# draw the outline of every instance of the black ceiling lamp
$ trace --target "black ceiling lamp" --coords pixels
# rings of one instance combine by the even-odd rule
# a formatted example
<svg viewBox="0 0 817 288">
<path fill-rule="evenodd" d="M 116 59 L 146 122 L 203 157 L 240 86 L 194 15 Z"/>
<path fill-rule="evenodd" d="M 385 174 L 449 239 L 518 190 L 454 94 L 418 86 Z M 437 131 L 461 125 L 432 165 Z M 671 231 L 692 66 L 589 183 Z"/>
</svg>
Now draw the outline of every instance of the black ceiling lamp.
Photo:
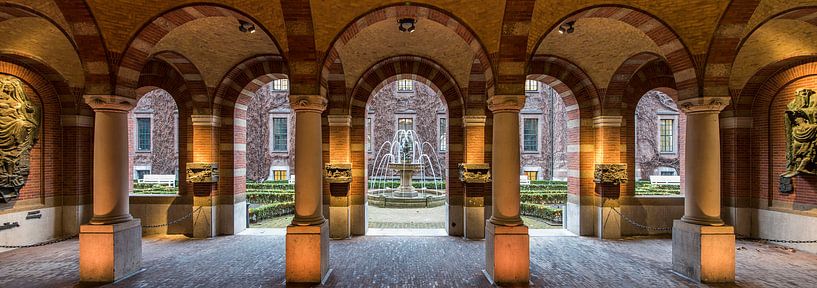
<svg viewBox="0 0 817 288">
<path fill-rule="evenodd" d="M 575 20 L 571 21 L 569 21 L 562 24 L 558 27 L 558 30 L 560 34 L 569 34 L 574 32 L 574 28 Z"/>
<path fill-rule="evenodd" d="M 254 24 L 240 19 L 238 20 L 239 24 L 239 29 L 241 32 L 250 33 L 254 33 L 256 30 L 256 28 Z"/>
<path fill-rule="evenodd" d="M 398 20 L 399 28 L 400 32 L 406 32 L 410 33 L 415 31 L 416 30 L 416 26 L 415 25 L 417 21 L 416 19 L 412 18 L 402 18 Z"/>
</svg>

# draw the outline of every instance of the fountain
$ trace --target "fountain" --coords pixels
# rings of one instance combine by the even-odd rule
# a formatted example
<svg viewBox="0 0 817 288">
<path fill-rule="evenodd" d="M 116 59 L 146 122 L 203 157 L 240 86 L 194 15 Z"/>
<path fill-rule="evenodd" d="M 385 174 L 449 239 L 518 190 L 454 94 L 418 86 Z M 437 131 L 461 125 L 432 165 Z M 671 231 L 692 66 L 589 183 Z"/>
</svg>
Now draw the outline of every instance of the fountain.
<svg viewBox="0 0 817 288">
<path fill-rule="evenodd" d="M 369 174 L 374 182 L 370 182 L 368 196 L 371 204 L 381 207 L 409 208 L 441 206 L 445 201 L 445 189 L 438 183 L 445 180 L 443 167 L 435 150 L 429 142 L 421 142 L 415 130 L 398 130 L 391 141 L 385 141 L 378 150 Z M 391 180 L 394 174 L 398 174 L 400 181 L 399 187 L 388 187 L 387 180 Z M 412 181 L 415 175 L 420 175 L 423 185 L 419 188 L 414 187 Z M 431 151 L 431 155 L 424 153 L 424 148 Z M 435 183 L 429 186 L 425 180 L 430 180 Z"/>
</svg>

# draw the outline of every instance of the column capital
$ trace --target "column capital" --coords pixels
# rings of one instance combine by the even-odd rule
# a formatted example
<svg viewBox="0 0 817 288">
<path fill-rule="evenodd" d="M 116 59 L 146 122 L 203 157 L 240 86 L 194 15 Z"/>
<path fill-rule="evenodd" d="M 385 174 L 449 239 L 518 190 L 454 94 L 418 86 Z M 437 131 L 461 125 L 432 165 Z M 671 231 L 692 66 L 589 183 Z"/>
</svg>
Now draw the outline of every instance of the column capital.
<svg viewBox="0 0 817 288">
<path fill-rule="evenodd" d="M 486 125 L 486 121 L 487 117 L 482 115 L 469 115 L 463 117 L 463 125 L 466 127 L 483 127 Z"/>
<path fill-rule="evenodd" d="M 493 113 L 512 112 L 518 113 L 524 106 L 525 102 L 525 95 L 496 95 L 487 99 L 488 107 Z"/>
<path fill-rule="evenodd" d="M 678 106 L 682 112 L 687 114 L 706 113 L 720 113 L 725 107 L 729 105 L 730 101 L 730 97 L 698 97 L 696 98 L 686 99 L 678 102 Z"/>
<path fill-rule="evenodd" d="M 330 127 L 351 127 L 351 116 L 349 115 L 328 115 L 328 123 Z"/>
<path fill-rule="evenodd" d="M 115 112 L 126 113 L 132 109 L 136 106 L 136 99 L 121 96 L 113 95 L 85 95 L 84 98 L 85 102 L 96 112 L 104 111 L 107 112 Z"/>
<path fill-rule="evenodd" d="M 221 125 L 221 119 L 219 116 L 211 115 L 191 115 L 192 125 L 195 126 L 199 126 L 220 127 Z"/>
<path fill-rule="evenodd" d="M 300 112 L 309 112 L 322 113 L 326 109 L 328 101 L 325 97 L 318 95 L 290 95 L 289 98 L 291 108 L 297 113 Z"/>
<path fill-rule="evenodd" d="M 623 117 L 621 116 L 597 116 L 593 118 L 593 126 L 597 128 L 600 127 L 621 127 L 623 122 Z"/>
</svg>

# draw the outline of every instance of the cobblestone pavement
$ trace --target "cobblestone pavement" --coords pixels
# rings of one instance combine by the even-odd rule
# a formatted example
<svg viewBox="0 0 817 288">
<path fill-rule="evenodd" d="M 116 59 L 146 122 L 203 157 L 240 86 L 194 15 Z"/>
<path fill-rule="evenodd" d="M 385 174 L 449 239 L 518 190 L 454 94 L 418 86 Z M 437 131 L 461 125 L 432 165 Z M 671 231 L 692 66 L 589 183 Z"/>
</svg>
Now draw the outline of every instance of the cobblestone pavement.
<svg viewBox="0 0 817 288">
<path fill-rule="evenodd" d="M 484 258 L 484 241 L 468 241 L 452 237 L 401 237 L 369 236 L 330 242 L 330 267 L 334 270 L 326 287 L 489 287 L 481 274 Z M 114 287 L 281 287 L 284 283 L 284 236 L 253 236 L 239 235 L 218 237 L 210 240 L 191 240 L 182 236 L 146 237 L 143 242 L 143 272 L 109 286 Z M 583 237 L 531 237 L 531 281 L 534 287 L 693 287 L 697 285 L 671 272 L 671 239 L 633 239 L 614 241 Z M 817 281 L 817 255 L 780 249 L 776 246 L 738 240 L 737 261 L 737 284 L 717 287 L 812 287 Z M 78 280 L 78 241 L 72 240 L 43 247 L 21 249 L 0 253 L 0 287 L 74 287 Z"/>
</svg>

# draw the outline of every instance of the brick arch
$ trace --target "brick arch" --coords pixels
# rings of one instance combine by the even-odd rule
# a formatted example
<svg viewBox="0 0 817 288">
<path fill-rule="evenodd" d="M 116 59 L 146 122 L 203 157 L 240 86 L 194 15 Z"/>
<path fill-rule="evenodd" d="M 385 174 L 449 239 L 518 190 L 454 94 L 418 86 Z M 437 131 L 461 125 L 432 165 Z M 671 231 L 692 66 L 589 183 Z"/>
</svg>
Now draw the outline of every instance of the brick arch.
<svg viewBox="0 0 817 288">
<path fill-rule="evenodd" d="M 135 97 L 134 89 L 139 77 L 138 73 L 151 57 L 150 52 L 154 46 L 175 28 L 189 22 L 210 17 L 231 17 L 252 23 L 259 29 L 263 31 L 280 51 L 280 47 L 271 33 L 259 22 L 247 14 L 234 8 L 217 4 L 192 4 L 184 6 L 177 6 L 156 16 L 149 22 L 144 24 L 132 38 L 121 57 L 116 75 L 116 94 L 127 97 Z"/>
<path fill-rule="evenodd" d="M 370 67 L 357 82 L 348 105 L 352 123 L 350 130 L 350 141 L 352 147 L 365 147 L 365 120 L 367 116 L 366 106 L 371 96 L 389 82 L 401 77 L 411 76 L 422 81 L 439 92 L 447 106 L 449 122 L 449 139 L 447 187 L 448 203 L 452 205 L 462 205 L 464 194 L 464 188 L 462 182 L 458 181 L 458 172 L 457 165 L 464 162 L 465 150 L 464 128 L 462 118 L 464 114 L 463 97 L 458 85 L 448 72 L 439 65 L 428 59 L 415 56 L 396 56 L 384 60 Z M 366 175 L 353 176 L 350 194 L 365 197 L 366 189 Z M 351 150 L 351 160 L 353 168 L 365 167 L 362 169 L 367 172 L 366 153 L 365 149 Z"/>
<path fill-rule="evenodd" d="M 0 22 L 14 18 L 23 17 L 32 17 L 41 18 L 49 22 L 61 32 L 71 44 L 76 52 L 83 66 L 85 80 L 84 87 L 77 87 L 85 89 L 85 94 L 105 94 L 110 92 L 110 82 L 108 64 L 105 54 L 106 50 L 97 26 L 90 13 L 85 1 L 72 0 L 54 1 L 67 22 L 67 28 L 50 17 L 33 8 L 16 3 L 0 3 Z M 82 31 L 77 31 L 78 27 L 82 27 Z"/>
<path fill-rule="evenodd" d="M 692 56 L 686 45 L 674 30 L 660 18 L 645 11 L 633 7 L 620 5 L 598 5 L 581 9 L 561 19 L 546 31 L 551 31 L 541 36 L 534 47 L 538 47 L 550 33 L 554 31 L 561 23 L 586 18 L 604 18 L 616 20 L 629 25 L 639 30 L 652 40 L 659 48 L 672 70 L 678 89 L 679 99 L 686 99 L 699 97 L 698 73 Z"/>
<path fill-rule="evenodd" d="M 592 125 L 582 125 L 583 120 L 592 120 L 598 96 L 596 87 L 590 78 L 581 68 L 567 60 L 554 56 L 537 56 L 529 63 L 527 79 L 540 81 L 554 89 L 559 95 L 565 105 L 568 119 L 567 144 L 569 148 L 566 154 L 568 162 L 568 193 L 577 196 L 592 196 L 594 192 L 594 185 L 592 175 L 583 175 L 582 171 L 592 171 L 595 157 L 594 151 L 580 148 L 594 145 L 594 133 Z"/>
<path fill-rule="evenodd" d="M 74 115 L 82 113 L 90 114 L 90 108 L 79 98 L 80 91 L 71 88 L 59 72 L 52 68 L 44 61 L 35 57 L 31 56 L 8 54 L 0 54 L 0 61 L 7 62 L 18 66 L 26 70 L 36 74 L 42 81 L 46 81 L 49 85 L 44 86 L 40 85 L 41 89 L 52 89 L 56 96 L 53 100 L 58 102 L 60 106 L 60 113 L 66 115 Z"/>
<path fill-rule="evenodd" d="M 166 63 L 172 67 L 174 71 L 180 75 L 184 81 L 184 85 L 185 91 L 189 96 L 192 101 L 192 113 L 195 114 L 207 115 L 212 113 L 212 108 L 211 93 L 204 82 L 200 70 L 186 57 L 176 52 L 170 51 L 163 51 L 154 54 L 153 58 L 158 59 Z"/>
<path fill-rule="evenodd" d="M 219 183 L 219 190 L 221 194 L 232 195 L 244 194 L 246 190 L 246 175 L 235 171 L 246 171 L 246 133 L 247 105 L 256 91 L 261 87 L 274 80 L 287 78 L 289 72 L 287 64 L 280 55 L 262 55 L 248 58 L 232 68 L 222 79 L 214 95 L 214 115 L 221 117 L 222 121 L 219 138 L 219 156 L 220 170 L 230 173 L 221 173 Z"/>
<path fill-rule="evenodd" d="M 730 105 L 724 112 L 730 113 L 736 116 L 751 116 L 754 103 L 763 96 L 762 92 L 769 85 L 769 81 L 782 81 L 779 77 L 781 73 L 787 73 L 791 75 L 791 68 L 814 62 L 817 62 L 817 56 L 810 55 L 808 56 L 801 56 L 793 57 L 772 63 L 760 69 L 750 78 L 742 89 L 737 90 L 733 90 L 734 99 Z"/>
<path fill-rule="evenodd" d="M 470 27 L 464 24 L 461 20 L 444 10 L 428 5 L 413 3 L 409 6 L 401 3 L 373 9 L 352 21 L 333 39 L 322 63 L 321 72 L 321 88 L 329 100 L 332 107 L 337 107 L 348 100 L 347 95 L 351 94 L 351 87 L 346 87 L 342 62 L 338 51 L 368 26 L 384 21 L 394 21 L 403 17 L 413 17 L 421 21 L 433 21 L 449 28 L 453 31 L 471 48 L 475 55 L 472 64 L 469 83 L 459 83 L 468 85 L 467 94 L 473 96 L 468 98 L 467 106 L 481 111 L 488 94 L 493 94 L 494 75 L 489 57 L 483 44 Z"/>
<path fill-rule="evenodd" d="M 621 116 L 622 111 L 627 103 L 623 102 L 625 95 L 625 91 L 631 81 L 640 79 L 634 79 L 638 71 L 653 61 L 658 60 L 664 61 L 662 56 L 649 52 L 643 52 L 632 56 L 623 62 L 614 73 L 608 86 L 601 98 L 601 115 L 610 116 Z M 672 86 L 675 87 L 674 80 Z"/>
<path fill-rule="evenodd" d="M 739 45 L 742 35 L 730 32 L 736 30 L 743 31 L 750 20 L 761 0 L 745 0 L 743 1 L 731 1 L 722 15 L 710 41 L 706 60 L 703 78 L 703 87 L 708 96 L 719 97 L 724 97 L 729 96 L 729 78 L 732 65 L 737 55 Z"/>
<path fill-rule="evenodd" d="M 501 29 L 503 32 L 500 37 L 499 46 L 499 51 L 493 56 L 496 67 L 496 78 L 495 93 L 499 95 L 524 95 L 524 82 L 527 78 L 531 63 L 528 62 L 530 55 L 527 51 L 529 29 L 531 22 L 535 1 L 525 0 L 506 0 Z"/>
<path fill-rule="evenodd" d="M 796 64 L 792 64 L 790 67 L 776 71 L 773 76 L 767 78 L 755 91 L 754 98 L 751 105 L 752 117 L 757 118 L 758 115 L 763 115 L 768 114 L 768 110 L 775 96 L 779 90 L 793 82 L 806 77 L 817 75 L 817 61 L 810 59 Z M 742 92 L 742 95 L 749 92 Z"/>
</svg>

